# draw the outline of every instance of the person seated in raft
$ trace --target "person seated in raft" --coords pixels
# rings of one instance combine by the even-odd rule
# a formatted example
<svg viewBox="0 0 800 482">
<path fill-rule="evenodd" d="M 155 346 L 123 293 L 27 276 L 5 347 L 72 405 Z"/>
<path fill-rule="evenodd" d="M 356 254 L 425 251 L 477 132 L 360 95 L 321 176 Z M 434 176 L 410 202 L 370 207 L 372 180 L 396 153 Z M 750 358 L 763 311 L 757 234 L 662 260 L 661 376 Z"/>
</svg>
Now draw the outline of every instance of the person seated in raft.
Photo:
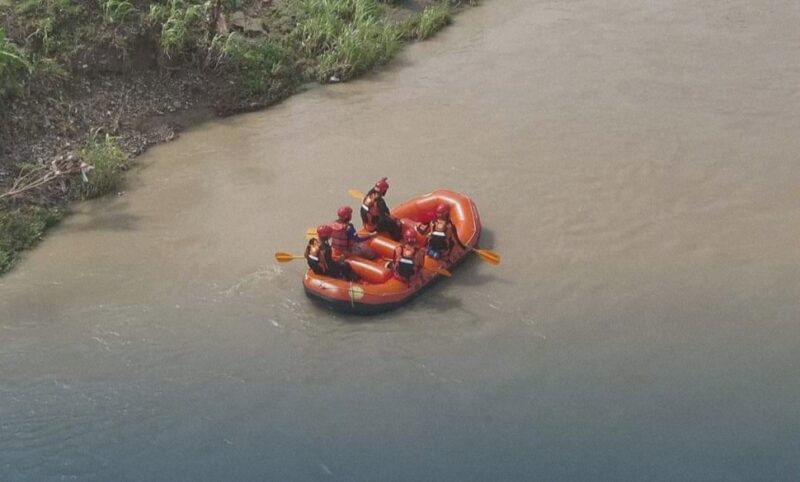
<svg viewBox="0 0 800 482">
<path fill-rule="evenodd" d="M 373 233 L 369 236 L 362 237 L 358 236 L 356 228 L 351 222 L 353 209 L 348 206 L 343 206 L 338 209 L 337 214 L 338 218 L 331 226 L 333 231 L 331 241 L 334 252 L 334 257 L 351 253 L 371 260 L 377 257 L 376 253 L 371 250 L 366 242 L 375 237 L 378 233 Z"/>
<path fill-rule="evenodd" d="M 399 241 L 402 236 L 402 225 L 398 220 L 391 216 L 390 211 L 384 199 L 389 187 L 386 176 L 375 183 L 373 188 L 368 191 L 363 200 L 360 212 L 363 224 L 366 230 L 371 231 L 386 232 L 394 241 Z"/>
<path fill-rule="evenodd" d="M 329 242 L 334 229 L 327 225 L 322 225 L 317 228 L 318 238 L 312 238 L 308 243 L 304 255 L 307 260 L 309 268 L 317 274 L 352 281 L 358 280 L 357 274 L 353 273 L 349 265 L 342 258 L 335 261 L 332 252 L 332 248 Z"/>
<path fill-rule="evenodd" d="M 424 262 L 424 250 L 418 248 L 416 233 L 411 229 L 407 229 L 404 234 L 404 243 L 399 246 L 395 249 L 392 267 L 394 276 L 399 279 L 408 283 L 415 277 L 420 270 Z"/>
<path fill-rule="evenodd" d="M 450 206 L 446 203 L 440 203 L 436 209 L 436 218 L 425 224 L 421 224 L 417 226 L 418 233 L 427 235 L 427 253 L 429 257 L 436 259 L 443 259 L 448 256 L 452 248 L 456 243 L 463 248 L 465 247 L 458 238 L 457 232 L 450 219 Z"/>
</svg>

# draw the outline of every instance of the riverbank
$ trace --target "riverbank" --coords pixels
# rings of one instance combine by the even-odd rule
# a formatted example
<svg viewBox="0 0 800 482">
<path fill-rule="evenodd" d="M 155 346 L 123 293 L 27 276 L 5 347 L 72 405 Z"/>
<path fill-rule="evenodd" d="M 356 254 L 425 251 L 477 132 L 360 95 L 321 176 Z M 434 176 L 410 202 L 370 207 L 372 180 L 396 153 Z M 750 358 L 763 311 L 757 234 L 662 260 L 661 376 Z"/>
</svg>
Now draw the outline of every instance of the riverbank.
<svg viewBox="0 0 800 482">
<path fill-rule="evenodd" d="M 112 0 L 79 3 L 72 0 L 30 0 L 0 6 L 0 197 L 0 245 L 0 273 L 8 271 L 23 251 L 34 246 L 68 209 L 69 202 L 114 193 L 130 161 L 152 145 L 174 139 L 182 129 L 214 117 L 267 107 L 299 91 L 308 82 L 337 82 L 349 80 L 390 61 L 404 43 L 427 38 L 449 23 L 461 2 L 421 0 L 382 3 L 375 0 L 321 0 L 217 1 L 171 0 L 163 2 Z"/>
</svg>

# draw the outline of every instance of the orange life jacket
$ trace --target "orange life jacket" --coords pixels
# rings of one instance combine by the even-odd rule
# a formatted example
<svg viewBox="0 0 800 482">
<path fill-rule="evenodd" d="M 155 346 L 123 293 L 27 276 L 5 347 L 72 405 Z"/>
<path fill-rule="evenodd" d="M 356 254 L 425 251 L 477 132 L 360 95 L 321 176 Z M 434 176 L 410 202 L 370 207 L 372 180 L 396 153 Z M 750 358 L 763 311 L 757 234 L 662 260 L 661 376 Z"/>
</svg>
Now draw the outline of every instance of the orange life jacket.
<svg viewBox="0 0 800 482">
<path fill-rule="evenodd" d="M 335 251 L 348 251 L 350 248 L 350 240 L 347 234 L 348 225 L 337 221 L 331 224 L 333 231 L 331 238 L 331 244 Z"/>
</svg>

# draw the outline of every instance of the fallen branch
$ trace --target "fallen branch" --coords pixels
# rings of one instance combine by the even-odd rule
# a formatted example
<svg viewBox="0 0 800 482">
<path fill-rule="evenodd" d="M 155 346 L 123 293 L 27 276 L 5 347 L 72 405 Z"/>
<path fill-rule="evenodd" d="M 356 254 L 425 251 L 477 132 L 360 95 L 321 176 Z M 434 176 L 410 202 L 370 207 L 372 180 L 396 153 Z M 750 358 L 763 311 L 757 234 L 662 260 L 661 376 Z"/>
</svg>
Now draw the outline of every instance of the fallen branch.
<svg viewBox="0 0 800 482">
<path fill-rule="evenodd" d="M 36 188 L 43 186 L 57 179 L 80 174 L 84 182 L 88 182 L 87 173 L 95 168 L 85 163 L 73 154 L 57 158 L 48 165 L 44 165 L 22 172 L 14 182 L 9 190 L 4 193 L 0 194 L 0 200 L 13 197 Z"/>
</svg>

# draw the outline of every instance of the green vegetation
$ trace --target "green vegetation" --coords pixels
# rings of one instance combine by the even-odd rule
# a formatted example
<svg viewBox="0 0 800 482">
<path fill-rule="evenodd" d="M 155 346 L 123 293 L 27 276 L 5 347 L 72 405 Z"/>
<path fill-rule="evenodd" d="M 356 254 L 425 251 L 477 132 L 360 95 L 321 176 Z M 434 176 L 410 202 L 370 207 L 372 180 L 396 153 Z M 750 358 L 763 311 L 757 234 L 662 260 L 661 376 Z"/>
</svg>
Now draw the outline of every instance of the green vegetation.
<svg viewBox="0 0 800 482">
<path fill-rule="evenodd" d="M 383 7 L 375 0 L 300 0 L 297 5 L 297 18 L 299 18 L 293 37 L 298 41 L 298 51 L 316 61 L 316 78 L 324 82 L 334 75 L 343 81 L 388 61 L 400 49 L 400 31 L 396 25 L 388 21 Z"/>
<path fill-rule="evenodd" d="M 121 24 L 128 20 L 138 17 L 138 12 L 132 4 L 126 0 L 102 0 L 102 6 L 105 20 L 110 23 Z"/>
<path fill-rule="evenodd" d="M 88 177 L 89 182 L 79 182 L 77 190 L 80 197 L 84 199 L 91 199 L 115 191 L 119 186 L 122 180 L 123 172 L 126 167 L 127 157 L 118 145 L 117 140 L 109 135 L 102 136 L 104 137 L 91 139 L 81 151 L 81 156 L 86 163 L 94 167 Z"/>
<path fill-rule="evenodd" d="M 247 40 L 236 34 L 232 34 L 226 37 L 226 41 L 220 48 L 229 58 L 230 68 L 238 71 L 241 83 L 247 94 L 253 95 L 266 94 L 272 98 L 280 98 L 284 97 L 292 92 L 300 77 L 296 64 L 292 60 L 292 54 L 283 43 L 269 38 L 264 38 L 254 42 Z"/>
<path fill-rule="evenodd" d="M 34 246 L 41 240 L 45 231 L 60 219 L 61 213 L 58 209 L 35 206 L 31 206 L 12 210 L 0 210 L 0 275 L 11 268 L 14 262 L 18 259 L 21 252 Z"/>
<path fill-rule="evenodd" d="M 55 58 L 62 62 L 67 62 L 69 55 L 83 42 L 90 43 L 99 40 L 91 37 L 95 30 L 92 24 L 93 20 L 81 4 L 88 3 L 75 0 L 25 0 L 19 3 L 16 13 L 19 18 L 24 21 L 25 30 L 23 30 L 25 46 L 31 53 L 40 56 Z"/>
<path fill-rule="evenodd" d="M 178 53 L 193 54 L 204 47 L 208 36 L 207 26 L 204 20 L 207 16 L 210 2 L 193 2 L 189 0 L 168 0 L 167 4 L 154 4 L 150 6 L 148 21 L 153 25 L 160 26 L 160 45 L 166 56 L 171 57 Z"/>
<path fill-rule="evenodd" d="M 123 58 L 143 36 L 151 38 L 159 47 L 161 56 L 172 64 L 189 68 L 210 69 L 233 80 L 248 95 L 286 96 L 302 82 L 308 80 L 327 81 L 332 77 L 347 80 L 389 61 L 400 48 L 404 40 L 423 40 L 450 23 L 454 8 L 452 0 L 443 0 L 403 20 L 392 0 L 288 0 L 261 12 L 259 19 L 267 29 L 257 36 L 246 36 L 236 30 L 217 32 L 217 16 L 227 17 L 230 23 L 232 12 L 260 2 L 244 0 L 165 0 L 153 1 L 131 0 L 22 0 L 6 14 L 6 25 L 14 25 L 15 42 L 9 41 L 0 29 L 0 98 L 20 93 L 31 78 L 64 79 L 76 74 L 76 65 L 92 66 L 85 61 L 96 51 L 115 51 Z"/>
<path fill-rule="evenodd" d="M 16 94 L 22 89 L 25 80 L 32 71 L 32 66 L 21 51 L 13 44 L 6 39 L 4 32 L 0 29 L 0 103 L 4 97 Z"/>
<path fill-rule="evenodd" d="M 420 15 L 414 18 L 410 25 L 407 26 L 410 37 L 419 40 L 427 39 L 444 27 L 450 24 L 452 20 L 453 8 L 450 3 L 446 1 L 442 1 L 437 4 L 427 7 L 424 10 Z"/>
</svg>

